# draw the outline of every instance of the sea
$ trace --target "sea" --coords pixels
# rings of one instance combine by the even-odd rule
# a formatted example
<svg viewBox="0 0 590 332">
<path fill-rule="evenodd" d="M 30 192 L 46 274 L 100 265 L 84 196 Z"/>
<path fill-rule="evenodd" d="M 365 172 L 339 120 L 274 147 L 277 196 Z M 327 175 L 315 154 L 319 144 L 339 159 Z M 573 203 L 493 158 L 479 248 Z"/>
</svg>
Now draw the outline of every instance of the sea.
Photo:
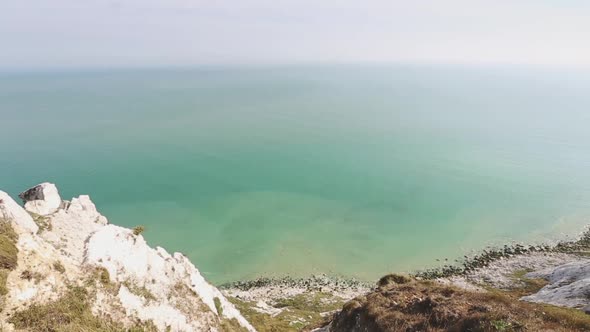
<svg viewBox="0 0 590 332">
<path fill-rule="evenodd" d="M 188 68 L 94 69 L 0 72 L 0 189 L 14 196 L 41 181 L 56 183 L 64 200 L 87 193 L 111 223 L 129 227 L 145 225 L 144 237 L 152 245 L 187 254 L 207 279 L 216 284 L 260 277 L 301 277 L 322 274 L 372 281 L 389 272 L 409 272 L 438 266 L 489 247 L 515 243 L 544 243 L 575 238 L 590 222 L 590 71 L 580 69 L 507 66 L 411 65 L 315 65 L 279 66 L 208 66 Z"/>
</svg>

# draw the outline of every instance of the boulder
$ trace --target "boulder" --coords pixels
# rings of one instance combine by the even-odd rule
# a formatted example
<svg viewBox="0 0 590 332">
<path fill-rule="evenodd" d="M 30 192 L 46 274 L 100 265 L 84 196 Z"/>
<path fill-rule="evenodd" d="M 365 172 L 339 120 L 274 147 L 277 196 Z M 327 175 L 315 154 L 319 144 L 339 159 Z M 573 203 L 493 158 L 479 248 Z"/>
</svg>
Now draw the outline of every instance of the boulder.
<svg viewBox="0 0 590 332">
<path fill-rule="evenodd" d="M 44 216 L 54 213 L 58 210 L 62 203 L 61 198 L 55 185 L 50 183 L 42 183 L 19 194 L 19 196 L 23 201 L 26 210 L 39 215 Z"/>
</svg>

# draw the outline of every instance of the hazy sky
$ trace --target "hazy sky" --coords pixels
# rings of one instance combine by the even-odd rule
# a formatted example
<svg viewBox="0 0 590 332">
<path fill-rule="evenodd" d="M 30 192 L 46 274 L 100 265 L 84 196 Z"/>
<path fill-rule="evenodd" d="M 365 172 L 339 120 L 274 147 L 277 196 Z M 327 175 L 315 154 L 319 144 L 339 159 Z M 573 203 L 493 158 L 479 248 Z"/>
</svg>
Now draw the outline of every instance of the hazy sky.
<svg viewBox="0 0 590 332">
<path fill-rule="evenodd" d="M 403 0 L 231 0 L 0 0 L 0 68 L 6 69 L 48 67 L 129 66 L 152 66 L 211 64 L 272 64 L 314 62 L 338 62 L 483 63 L 578 65 L 590 66 L 590 1 L 580 0 Z"/>
</svg>

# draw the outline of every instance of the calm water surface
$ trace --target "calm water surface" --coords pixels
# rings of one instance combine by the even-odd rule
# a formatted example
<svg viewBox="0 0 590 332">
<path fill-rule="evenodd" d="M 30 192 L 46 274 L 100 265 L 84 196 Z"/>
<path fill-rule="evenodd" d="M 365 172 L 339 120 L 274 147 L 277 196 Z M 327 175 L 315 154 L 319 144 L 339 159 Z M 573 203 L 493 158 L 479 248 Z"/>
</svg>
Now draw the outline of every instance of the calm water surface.
<svg viewBox="0 0 590 332">
<path fill-rule="evenodd" d="M 14 195 L 27 187 L 43 181 L 57 182 L 64 199 L 87 192 L 111 222 L 126 226 L 145 225 L 148 242 L 186 253 L 209 279 L 216 283 L 259 276 L 300 275 L 326 273 L 373 279 L 389 271 L 407 271 L 436 264 L 435 258 L 454 258 L 487 245 L 516 241 L 544 241 L 577 234 L 590 219 L 590 72 L 504 68 L 412 67 L 318 67 L 248 68 L 0 74 L 0 188 Z"/>
</svg>

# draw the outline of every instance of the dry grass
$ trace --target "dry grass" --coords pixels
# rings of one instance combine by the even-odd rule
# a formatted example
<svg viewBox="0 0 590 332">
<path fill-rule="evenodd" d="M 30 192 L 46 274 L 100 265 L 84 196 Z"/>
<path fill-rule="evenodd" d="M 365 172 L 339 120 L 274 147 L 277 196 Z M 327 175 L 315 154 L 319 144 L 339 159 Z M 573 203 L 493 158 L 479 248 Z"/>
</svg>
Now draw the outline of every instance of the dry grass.
<svg viewBox="0 0 590 332">
<path fill-rule="evenodd" d="M 52 266 L 53 266 L 54 270 L 55 270 L 61 273 L 65 273 L 66 272 L 65 268 L 61 262 L 57 261 L 55 261 Z"/>
<path fill-rule="evenodd" d="M 0 295 L 4 296 L 5 295 L 8 293 L 8 290 L 6 286 L 8 276 L 10 272 L 11 271 L 4 269 L 0 269 Z M 1 310 L 1 306 L 0 308 Z"/>
<path fill-rule="evenodd" d="M 493 290 L 483 293 L 470 292 L 432 282 L 413 280 L 403 284 L 392 283 L 387 286 L 381 287 L 365 296 L 354 299 L 344 306 L 342 312 L 336 315 L 333 322 L 333 331 L 337 332 L 344 331 L 348 332 L 361 331 L 367 332 L 376 331 L 534 331 L 590 331 L 590 317 L 577 310 L 523 302 L 518 300 L 521 290 L 517 292 Z"/>
<path fill-rule="evenodd" d="M 8 275 L 11 271 L 15 269 L 17 265 L 18 250 L 15 245 L 18 239 L 18 236 L 9 222 L 3 219 L 0 219 L 0 295 L 4 296 L 9 292 L 6 286 Z"/>
<path fill-rule="evenodd" d="M 385 287 L 389 286 L 393 284 L 403 284 L 407 283 L 411 281 L 411 279 L 409 276 L 397 274 L 389 274 L 385 276 L 381 278 L 380 278 L 376 285 L 379 287 Z"/>
<path fill-rule="evenodd" d="M 29 281 L 33 280 L 36 284 L 38 283 L 46 277 L 42 274 L 38 272 L 29 270 L 25 270 L 21 272 L 20 277 L 22 279 Z"/>
</svg>

